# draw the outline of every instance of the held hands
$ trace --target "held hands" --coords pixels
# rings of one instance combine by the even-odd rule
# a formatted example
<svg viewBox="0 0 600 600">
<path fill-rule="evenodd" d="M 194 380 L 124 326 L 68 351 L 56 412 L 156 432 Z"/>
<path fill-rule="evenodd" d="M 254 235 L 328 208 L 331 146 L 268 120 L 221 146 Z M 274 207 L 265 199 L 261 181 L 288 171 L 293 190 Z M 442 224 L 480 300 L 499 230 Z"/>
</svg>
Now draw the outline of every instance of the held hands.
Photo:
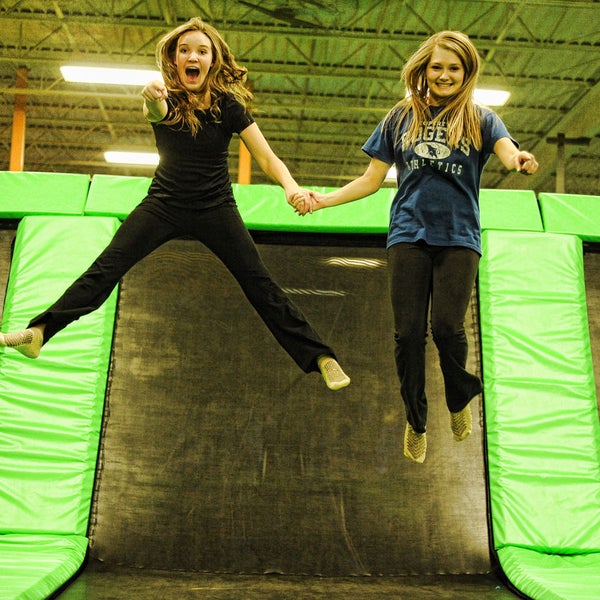
<svg viewBox="0 0 600 600">
<path fill-rule="evenodd" d="M 287 198 L 288 204 L 293 208 L 295 212 L 302 216 L 312 211 L 312 199 L 311 194 L 312 192 L 303 188 L 298 188 L 297 190 L 289 194 Z"/>
<path fill-rule="evenodd" d="M 536 160 L 534 155 L 528 152 L 523 151 L 519 151 L 515 156 L 515 169 L 519 172 L 525 175 L 529 175 L 534 174 L 537 170 L 539 165 Z"/>
<path fill-rule="evenodd" d="M 307 190 L 301 188 L 290 196 L 288 199 L 288 203 L 293 207 L 295 212 L 302 216 L 316 211 L 324 207 L 321 203 L 324 195 L 311 190 Z"/>
</svg>

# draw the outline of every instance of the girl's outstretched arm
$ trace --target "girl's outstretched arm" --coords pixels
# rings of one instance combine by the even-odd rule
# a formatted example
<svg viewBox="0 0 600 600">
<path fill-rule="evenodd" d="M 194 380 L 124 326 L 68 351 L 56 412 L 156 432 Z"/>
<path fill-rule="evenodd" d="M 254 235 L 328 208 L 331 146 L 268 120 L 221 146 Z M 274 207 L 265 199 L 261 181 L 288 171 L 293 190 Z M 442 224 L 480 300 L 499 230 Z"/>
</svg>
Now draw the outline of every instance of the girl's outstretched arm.
<svg viewBox="0 0 600 600">
<path fill-rule="evenodd" d="M 308 197 L 308 192 L 301 189 L 290 173 L 287 167 L 279 157 L 277 157 L 256 123 L 253 123 L 240 133 L 240 137 L 263 172 L 272 180 L 281 186 L 285 191 L 287 200 L 290 204 L 296 193 Z"/>
<path fill-rule="evenodd" d="M 391 165 L 376 158 L 371 158 L 369 165 L 363 174 L 341 188 L 325 194 L 311 193 L 313 200 L 311 208 L 311 212 L 322 208 L 334 206 L 357 200 L 368 196 L 374 193 L 380 189 L 386 177 Z"/>
</svg>

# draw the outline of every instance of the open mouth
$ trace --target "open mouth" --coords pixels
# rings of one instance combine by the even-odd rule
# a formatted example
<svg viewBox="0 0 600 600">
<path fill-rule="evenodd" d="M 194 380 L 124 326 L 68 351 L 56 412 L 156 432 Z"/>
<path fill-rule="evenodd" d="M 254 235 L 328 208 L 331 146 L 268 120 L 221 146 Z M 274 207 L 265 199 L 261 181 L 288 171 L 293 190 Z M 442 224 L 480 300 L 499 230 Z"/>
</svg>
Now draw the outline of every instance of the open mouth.
<svg viewBox="0 0 600 600">
<path fill-rule="evenodd" d="M 200 69 L 197 67 L 189 66 L 191 67 L 186 67 L 185 72 L 186 78 L 188 82 L 193 83 L 197 81 L 199 79 L 200 75 Z"/>
</svg>

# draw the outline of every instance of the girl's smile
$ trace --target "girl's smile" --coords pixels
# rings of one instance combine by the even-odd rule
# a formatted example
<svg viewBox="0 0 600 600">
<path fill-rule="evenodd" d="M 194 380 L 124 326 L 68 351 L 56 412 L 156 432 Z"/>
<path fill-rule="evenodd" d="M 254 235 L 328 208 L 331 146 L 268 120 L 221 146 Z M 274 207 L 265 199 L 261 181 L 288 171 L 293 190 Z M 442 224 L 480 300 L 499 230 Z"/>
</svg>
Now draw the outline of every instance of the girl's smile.
<svg viewBox="0 0 600 600">
<path fill-rule="evenodd" d="M 199 31 L 189 31 L 181 36 L 177 43 L 177 49 L 175 59 L 175 63 L 180 81 L 184 87 L 191 91 L 196 91 L 200 89 L 204 83 L 213 61 L 212 46 L 209 38 L 203 33 Z"/>
<path fill-rule="evenodd" d="M 461 61 L 455 53 L 436 46 L 433 51 L 425 72 L 429 93 L 430 104 L 435 106 L 446 103 L 450 98 L 458 93 L 462 86 L 464 81 L 465 71 Z"/>
</svg>

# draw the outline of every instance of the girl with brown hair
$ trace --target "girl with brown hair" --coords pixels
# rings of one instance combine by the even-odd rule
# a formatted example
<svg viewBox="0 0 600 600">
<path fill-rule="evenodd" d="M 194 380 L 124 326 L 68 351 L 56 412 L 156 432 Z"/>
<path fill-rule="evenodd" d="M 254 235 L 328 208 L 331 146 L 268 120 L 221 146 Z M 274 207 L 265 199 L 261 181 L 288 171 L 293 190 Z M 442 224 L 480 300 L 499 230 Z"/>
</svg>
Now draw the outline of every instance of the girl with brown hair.
<svg viewBox="0 0 600 600">
<path fill-rule="evenodd" d="M 262 170 L 285 190 L 286 199 L 307 196 L 308 192 L 300 188 L 284 164 L 273 152 L 250 113 L 249 104 L 252 96 L 245 84 L 247 70 L 237 64 L 229 48 L 218 31 L 198 18 L 194 18 L 165 35 L 157 45 L 157 59 L 164 81 L 152 81 L 143 88 L 143 112 L 153 129 L 160 159 L 146 197 L 126 218 L 107 247 L 83 275 L 72 284 L 55 304 L 30 322 L 26 330 L 0 335 L 0 346 L 14 347 L 27 357 L 36 358 L 44 344 L 72 321 L 98 308 L 129 269 L 159 246 L 176 237 L 190 236 L 203 242 L 229 269 L 255 309 L 279 343 L 305 372 L 320 371 L 328 388 L 335 390 L 348 386 L 350 380 L 340 367 L 331 348 L 324 343 L 296 307 L 273 280 L 240 216 L 234 199 L 227 163 L 229 144 L 234 133 L 239 135 Z"/>
</svg>

